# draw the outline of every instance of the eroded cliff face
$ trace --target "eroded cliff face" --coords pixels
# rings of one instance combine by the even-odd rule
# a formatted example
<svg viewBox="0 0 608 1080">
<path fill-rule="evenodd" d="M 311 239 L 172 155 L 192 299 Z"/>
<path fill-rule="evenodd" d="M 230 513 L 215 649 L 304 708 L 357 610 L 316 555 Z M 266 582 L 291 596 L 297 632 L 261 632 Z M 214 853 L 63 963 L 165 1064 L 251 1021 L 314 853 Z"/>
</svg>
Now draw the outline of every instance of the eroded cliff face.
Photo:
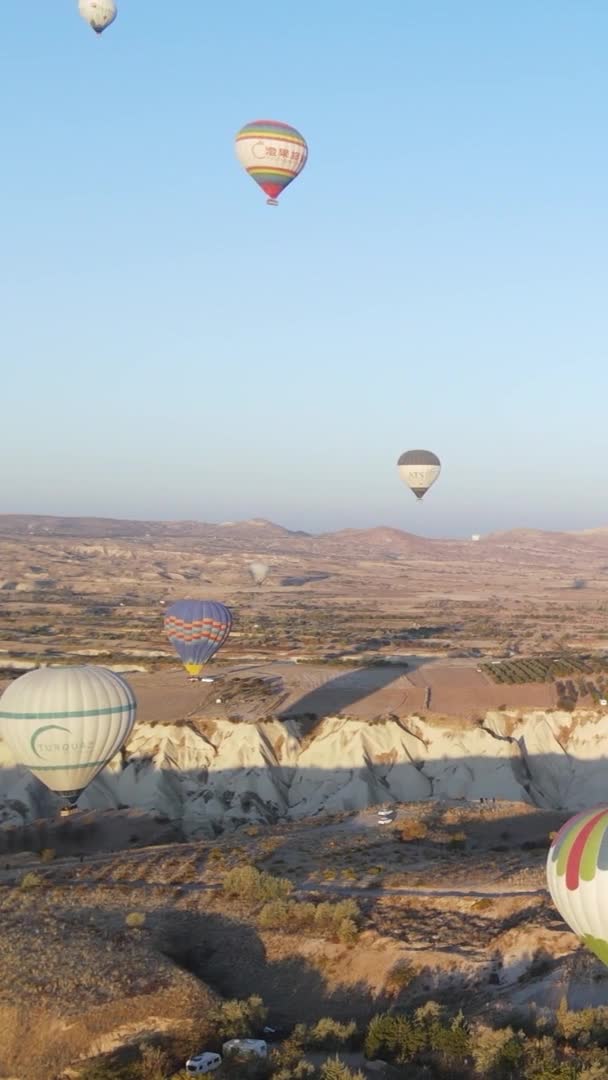
<svg viewBox="0 0 608 1080">
<path fill-rule="evenodd" d="M 207 835 L 244 822 L 259 823 L 363 808 L 380 802 L 488 798 L 527 802 L 540 807 L 575 811 L 605 800 L 608 795 L 608 714 L 587 712 L 504 711 L 491 711 L 477 721 L 418 717 L 392 718 L 371 723 L 356 719 L 326 717 L 311 731 L 299 720 L 247 723 L 202 719 L 179 724 L 138 725 L 122 760 L 117 757 L 81 798 L 82 808 L 101 809 L 129 806 L 161 814 L 180 824 L 186 836 Z M 49 812 L 54 803 L 40 783 L 13 763 L 7 748 L 0 743 L 0 819 L 14 824 Z"/>
</svg>

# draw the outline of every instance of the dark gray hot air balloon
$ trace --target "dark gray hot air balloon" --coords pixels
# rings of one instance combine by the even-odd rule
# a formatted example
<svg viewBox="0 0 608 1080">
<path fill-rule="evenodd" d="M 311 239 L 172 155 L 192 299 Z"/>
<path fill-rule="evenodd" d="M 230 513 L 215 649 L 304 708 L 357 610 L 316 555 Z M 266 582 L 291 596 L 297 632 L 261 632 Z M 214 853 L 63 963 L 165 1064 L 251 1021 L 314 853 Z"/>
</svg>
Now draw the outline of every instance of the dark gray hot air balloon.
<svg viewBox="0 0 608 1080">
<path fill-rule="evenodd" d="M 432 452 L 425 450 L 411 450 L 402 454 L 397 463 L 399 470 L 399 474 L 404 483 L 412 490 L 418 500 L 422 499 L 428 490 L 438 478 L 441 470 L 441 464 L 439 458 Z"/>
</svg>

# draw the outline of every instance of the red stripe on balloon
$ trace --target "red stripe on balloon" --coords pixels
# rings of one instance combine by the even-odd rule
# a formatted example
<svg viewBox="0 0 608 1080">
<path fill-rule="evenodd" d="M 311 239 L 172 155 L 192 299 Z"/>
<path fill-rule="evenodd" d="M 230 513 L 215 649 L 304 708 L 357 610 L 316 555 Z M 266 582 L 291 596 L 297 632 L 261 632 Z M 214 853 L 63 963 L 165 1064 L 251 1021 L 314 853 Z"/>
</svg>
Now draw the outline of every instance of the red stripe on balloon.
<svg viewBox="0 0 608 1080">
<path fill-rule="evenodd" d="M 597 823 L 605 814 L 606 809 L 605 807 L 592 817 L 580 831 L 574 841 L 567 861 L 566 872 L 566 886 L 568 890 L 574 890 L 578 888 L 579 882 L 580 866 L 587 840 L 590 834 Z"/>
</svg>

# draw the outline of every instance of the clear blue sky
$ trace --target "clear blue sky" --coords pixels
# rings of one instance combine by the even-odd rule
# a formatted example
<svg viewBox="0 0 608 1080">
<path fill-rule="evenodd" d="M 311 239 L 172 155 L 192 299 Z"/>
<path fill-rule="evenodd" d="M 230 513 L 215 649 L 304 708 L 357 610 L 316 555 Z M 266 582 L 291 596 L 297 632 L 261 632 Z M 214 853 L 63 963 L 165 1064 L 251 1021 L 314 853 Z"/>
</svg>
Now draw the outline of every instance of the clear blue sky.
<svg viewBox="0 0 608 1080">
<path fill-rule="evenodd" d="M 0 213 L 1 511 L 219 520 L 261 516 L 308 530 L 386 523 L 430 535 L 463 535 L 514 526 L 576 528 L 608 523 L 605 481 L 608 454 L 608 4 L 603 0 L 374 0 L 317 0 L 266 7 L 249 1 L 121 0 L 118 21 L 99 40 L 78 17 L 76 0 L 37 3 L 3 0 L 0 64 L 2 152 Z M 262 116 L 285 120 L 304 132 L 311 150 L 307 167 L 274 210 L 235 161 L 232 140 L 241 124 Z M 443 475 L 421 508 L 397 478 L 396 458 L 412 446 L 434 449 L 444 461 Z"/>
</svg>

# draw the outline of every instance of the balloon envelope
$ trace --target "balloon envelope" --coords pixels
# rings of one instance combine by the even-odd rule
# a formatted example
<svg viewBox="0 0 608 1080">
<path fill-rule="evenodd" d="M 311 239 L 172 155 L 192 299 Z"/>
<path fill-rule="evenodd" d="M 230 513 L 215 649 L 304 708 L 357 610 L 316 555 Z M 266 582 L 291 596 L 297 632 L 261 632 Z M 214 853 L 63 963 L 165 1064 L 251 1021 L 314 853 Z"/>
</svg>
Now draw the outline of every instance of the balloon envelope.
<svg viewBox="0 0 608 1080">
<path fill-rule="evenodd" d="M 271 205 L 277 205 L 278 196 L 299 174 L 305 166 L 308 155 L 308 148 L 304 137 L 294 128 L 287 124 L 276 121 L 260 120 L 245 125 L 236 135 L 235 145 L 237 158 L 252 178 L 269 197 L 267 201 Z"/>
<path fill-rule="evenodd" d="M 441 469 L 440 459 L 434 453 L 424 450 L 411 450 L 402 454 L 398 461 L 399 475 L 404 482 L 413 492 L 420 501 L 439 476 Z"/>
<path fill-rule="evenodd" d="M 271 568 L 266 564 L 262 562 L 253 562 L 249 564 L 248 569 L 255 584 L 261 586 L 268 576 Z"/>
<path fill-rule="evenodd" d="M 52 791 L 75 803 L 81 793 L 121 748 L 131 733 L 136 718 L 136 699 L 127 682 L 119 675 L 105 668 L 93 666 L 38 668 L 22 676 L 9 685 L 0 699 L 0 733 L 19 763 L 25 766 Z"/>
<path fill-rule="evenodd" d="M 164 625 L 170 641 L 181 659 L 188 673 L 194 676 L 199 675 L 202 668 L 222 646 L 228 637 L 232 626 L 232 616 L 230 610 L 223 604 L 214 601 L 180 600 L 167 609 L 164 621 Z"/>
<path fill-rule="evenodd" d="M 559 831 L 550 848 L 547 860 L 547 885 L 553 901 L 561 916 L 574 932 L 604 963 L 608 966 L 608 806 L 600 806 L 575 815 Z"/>
<path fill-rule="evenodd" d="M 114 0 L 79 0 L 79 13 L 88 23 L 97 34 L 100 34 L 112 24 L 116 18 L 117 14 L 117 7 Z"/>
</svg>

